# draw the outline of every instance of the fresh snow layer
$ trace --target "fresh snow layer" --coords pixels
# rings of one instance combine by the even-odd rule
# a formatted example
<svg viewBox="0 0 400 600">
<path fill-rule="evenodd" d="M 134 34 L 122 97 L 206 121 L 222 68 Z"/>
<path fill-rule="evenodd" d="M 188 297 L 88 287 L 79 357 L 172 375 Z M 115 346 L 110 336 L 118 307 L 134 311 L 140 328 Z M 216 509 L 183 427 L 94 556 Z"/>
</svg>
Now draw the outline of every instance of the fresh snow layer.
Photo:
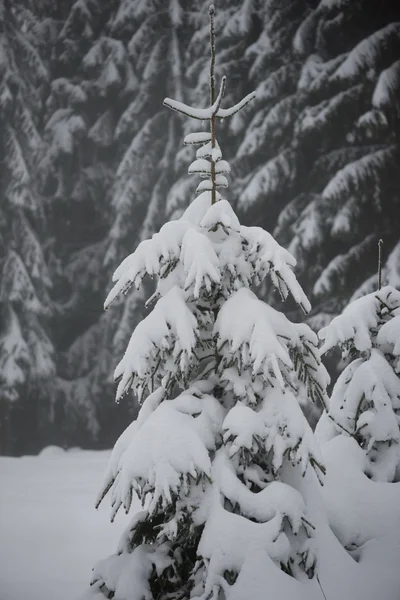
<svg viewBox="0 0 400 600">
<path fill-rule="evenodd" d="M 98 512 L 93 507 L 109 456 L 109 452 L 67 451 L 50 446 L 37 457 L 0 458 L 0 531 L 0 566 L 1 600 L 76 600 L 87 589 L 93 565 L 116 550 L 121 533 L 131 519 L 121 515 L 113 526 L 109 522 L 109 505 L 105 502 Z M 400 484 L 383 484 L 370 482 L 361 471 L 361 457 L 351 439 L 339 435 L 322 448 L 328 474 L 322 492 L 332 525 L 346 541 L 357 539 L 365 544 L 358 564 L 341 552 L 337 542 L 327 531 L 318 542 L 324 548 L 320 563 L 319 579 L 328 600 L 399 600 L 400 594 Z M 230 591 L 229 600 L 266 600 L 265 590 L 279 590 L 279 597 L 292 600 L 322 600 L 323 596 L 317 581 L 299 583 L 278 570 L 265 553 L 250 551 L 246 559 L 240 576 Z"/>
<path fill-rule="evenodd" d="M 352 339 L 355 348 L 361 352 L 371 349 L 372 344 L 370 330 L 377 327 L 380 319 L 379 312 L 382 311 L 382 307 L 386 307 L 388 311 L 396 311 L 392 314 L 397 314 L 398 307 L 400 306 L 400 292 L 390 286 L 386 286 L 378 291 L 362 297 L 348 305 L 344 310 L 342 314 L 334 318 L 328 326 L 322 329 L 319 333 L 319 338 L 325 341 L 320 351 L 322 355 L 337 345 L 343 344 Z"/>
<path fill-rule="evenodd" d="M 94 505 L 110 453 L 75 450 L 66 452 L 57 447 L 48 447 L 37 457 L 10 458 L 0 457 L 0 600 L 75 600 L 89 585 L 93 564 L 114 551 L 127 520 L 121 517 L 113 525 L 109 522 L 110 512 L 108 504 L 95 511 Z"/>
<path fill-rule="evenodd" d="M 388 536 L 397 533 L 400 544 L 400 483 L 373 482 L 364 474 L 365 460 L 364 453 L 353 438 L 341 435 L 331 440 L 322 447 L 323 455 L 327 471 L 327 475 L 322 492 L 331 525 L 337 536 L 345 546 L 350 547 L 354 544 L 360 546 L 371 540 Z M 398 596 L 400 599 L 400 576 L 399 578 Z M 400 553 L 398 559 L 400 565 Z"/>
</svg>

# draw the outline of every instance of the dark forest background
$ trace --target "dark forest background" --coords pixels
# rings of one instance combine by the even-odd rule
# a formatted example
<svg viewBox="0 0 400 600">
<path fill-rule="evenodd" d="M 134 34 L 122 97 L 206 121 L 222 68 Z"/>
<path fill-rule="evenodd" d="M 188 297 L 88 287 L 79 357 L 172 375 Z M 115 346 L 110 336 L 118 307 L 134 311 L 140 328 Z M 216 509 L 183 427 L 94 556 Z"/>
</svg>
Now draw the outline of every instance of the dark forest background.
<svg viewBox="0 0 400 600">
<path fill-rule="evenodd" d="M 47 444 L 107 448 L 137 412 L 134 399 L 126 399 L 119 407 L 114 404 L 113 370 L 123 352 L 135 324 L 144 313 L 143 301 L 149 289 L 129 295 L 128 301 L 103 313 L 102 305 L 118 262 L 167 220 L 178 217 L 192 199 L 196 183 L 186 172 L 194 152 L 181 144 L 193 125 L 161 106 L 165 95 L 205 107 L 208 102 L 208 0 L 0 0 L 0 392 L 1 452 L 9 454 L 35 453 Z M 228 105 L 254 89 L 258 98 L 220 128 L 219 139 L 232 170 L 227 196 L 245 224 L 260 225 L 272 233 L 299 260 L 296 272 L 314 307 L 307 320 L 316 331 L 342 310 L 350 300 L 377 288 L 377 240 L 384 238 L 383 281 L 400 288 L 400 2 L 392 0 L 216 0 L 217 76 L 228 75 Z M 286 309 L 295 320 L 304 318 L 289 304 Z M 270 301 L 279 303 L 266 286 L 261 293 Z"/>
</svg>

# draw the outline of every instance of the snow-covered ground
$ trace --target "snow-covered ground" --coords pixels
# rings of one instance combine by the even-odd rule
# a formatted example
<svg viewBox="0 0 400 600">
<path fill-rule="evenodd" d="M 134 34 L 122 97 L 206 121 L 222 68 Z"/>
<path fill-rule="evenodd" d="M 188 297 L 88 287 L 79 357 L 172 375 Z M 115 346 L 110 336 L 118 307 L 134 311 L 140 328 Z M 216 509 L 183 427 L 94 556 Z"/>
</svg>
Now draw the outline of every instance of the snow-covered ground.
<svg viewBox="0 0 400 600">
<path fill-rule="evenodd" d="M 120 535 L 129 520 L 123 513 L 119 514 L 114 524 L 109 523 L 110 507 L 107 501 L 96 512 L 94 505 L 96 496 L 102 483 L 109 452 L 67 451 L 52 447 L 46 449 L 37 457 L 8 458 L 0 457 L 0 600 L 77 600 L 88 586 L 94 563 L 114 552 Z M 349 461 L 349 441 L 336 439 L 326 446 L 324 456 L 330 475 L 324 487 L 325 502 L 333 525 L 339 536 L 347 541 L 356 538 L 358 530 L 365 530 L 370 541 L 366 543 L 361 564 L 354 563 L 340 553 L 337 545 L 321 561 L 320 581 L 329 600 L 400 600 L 400 503 L 399 484 L 375 484 L 364 478 L 361 482 L 357 460 Z M 291 580 L 285 582 L 293 599 L 322 600 L 322 592 L 316 581 L 302 589 Z M 378 525 L 383 539 L 374 539 Z"/>
<path fill-rule="evenodd" d="M 45 449 L 38 457 L 0 458 L 0 600 L 75 600 L 88 585 L 94 562 L 112 553 L 127 520 L 124 514 L 119 515 L 113 525 L 109 521 L 110 506 L 106 502 L 97 512 L 94 507 L 95 498 L 101 483 L 110 452 L 67 451 L 53 447 Z"/>
</svg>

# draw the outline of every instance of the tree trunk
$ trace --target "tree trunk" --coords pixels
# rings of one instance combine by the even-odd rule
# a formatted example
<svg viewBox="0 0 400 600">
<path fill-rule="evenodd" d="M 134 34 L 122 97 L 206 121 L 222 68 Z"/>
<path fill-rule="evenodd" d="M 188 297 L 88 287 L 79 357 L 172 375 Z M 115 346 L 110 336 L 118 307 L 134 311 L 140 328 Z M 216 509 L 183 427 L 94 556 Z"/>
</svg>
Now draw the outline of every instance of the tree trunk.
<svg viewBox="0 0 400 600">
<path fill-rule="evenodd" d="M 11 442 L 10 419 L 10 410 L 9 403 L 3 399 L 0 403 L 0 455 L 11 455 Z"/>
</svg>

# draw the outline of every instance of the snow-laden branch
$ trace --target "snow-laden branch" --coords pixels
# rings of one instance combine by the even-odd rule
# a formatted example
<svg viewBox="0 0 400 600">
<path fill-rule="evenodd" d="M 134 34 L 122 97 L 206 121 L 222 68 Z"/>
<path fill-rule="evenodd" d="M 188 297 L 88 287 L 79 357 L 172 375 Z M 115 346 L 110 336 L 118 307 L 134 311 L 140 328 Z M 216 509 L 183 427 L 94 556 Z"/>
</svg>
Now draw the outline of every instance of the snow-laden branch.
<svg viewBox="0 0 400 600">
<path fill-rule="evenodd" d="M 163 102 L 164 106 L 181 113 L 189 117 L 200 120 L 210 120 L 213 116 L 217 114 L 225 92 L 226 84 L 226 77 L 224 76 L 221 81 L 220 90 L 216 100 L 210 107 L 203 109 L 192 107 L 183 103 L 166 97 Z M 198 143 L 196 142 L 188 142 L 191 143 Z"/>
<path fill-rule="evenodd" d="M 223 423 L 224 437 L 230 456 L 238 455 L 243 456 L 247 454 L 254 455 L 264 449 L 271 453 L 271 461 L 275 474 L 279 471 L 283 464 L 285 457 L 295 465 L 300 464 L 304 475 L 310 465 L 315 469 L 317 476 L 321 479 L 325 471 L 321 455 L 309 424 L 304 419 L 298 401 L 288 389 L 284 392 L 276 388 L 269 388 L 265 392 L 261 407 L 257 412 L 240 400 L 228 413 Z"/>
<path fill-rule="evenodd" d="M 188 134 L 184 139 L 184 144 L 186 145 L 190 145 L 203 144 L 208 142 L 211 141 L 211 133 L 209 132 L 195 132 Z"/>
<path fill-rule="evenodd" d="M 389 346 L 392 354 L 400 358 L 400 309 L 399 307 L 397 316 L 395 316 L 389 321 L 384 324 L 380 329 L 377 336 L 377 344 L 384 346 Z M 400 369 L 397 371 L 400 372 Z"/>
<path fill-rule="evenodd" d="M 226 448 L 222 448 L 217 453 L 213 466 L 215 478 L 223 494 L 234 506 L 238 504 L 243 515 L 262 523 L 273 519 L 277 512 L 277 505 L 282 519 L 287 517 L 294 533 L 298 533 L 302 525 L 302 519 L 305 515 L 305 504 L 300 492 L 282 482 L 274 481 L 268 484 L 264 489 L 257 493 L 252 492 L 238 479 Z M 235 419 L 231 410 L 224 422 L 224 428 Z"/>
<path fill-rule="evenodd" d="M 215 145 L 213 149 L 211 141 L 205 144 L 197 150 L 196 155 L 197 159 L 205 158 L 209 158 L 216 162 L 222 159 L 222 155 L 221 150 L 216 139 L 215 141 Z"/>
<path fill-rule="evenodd" d="M 337 69 L 331 77 L 334 80 L 346 80 L 362 76 L 366 73 L 368 69 L 377 69 L 380 62 L 386 53 L 391 56 L 390 52 L 398 48 L 398 42 L 400 34 L 400 22 L 392 22 L 363 39 L 350 51 L 347 57 Z"/>
<path fill-rule="evenodd" d="M 212 190 L 213 184 L 212 179 L 205 179 L 199 183 L 196 189 L 196 193 L 200 193 L 206 190 Z M 223 175 L 220 174 L 215 176 L 215 188 L 228 188 L 228 182 L 227 178 Z M 217 192 L 217 200 L 219 199 Z"/>
<path fill-rule="evenodd" d="M 298 282 L 292 270 L 296 264 L 296 260 L 288 251 L 278 244 L 274 238 L 267 232 L 259 227 L 249 227 L 241 226 L 241 234 L 248 250 L 248 258 L 252 265 L 258 282 L 262 281 L 269 272 L 273 283 L 279 291 L 283 299 L 286 299 L 290 292 L 296 302 L 302 309 L 306 313 L 311 310 L 311 305 L 302 288 Z"/>
<path fill-rule="evenodd" d="M 293 378 L 293 370 L 297 373 L 298 382 L 302 382 L 306 387 L 308 395 L 314 401 L 319 400 L 324 407 L 326 400 L 326 388 L 329 382 L 329 376 L 320 362 L 317 346 L 317 337 L 307 325 L 292 323 L 282 314 L 259 300 L 249 289 L 241 288 L 230 296 L 220 310 L 214 328 L 219 356 L 218 372 L 229 387 L 233 387 L 236 396 L 250 398 L 255 395 L 262 395 L 262 386 L 251 384 L 255 377 L 260 377 L 266 386 L 278 386 L 283 390 L 296 388 Z M 238 369 L 239 377 L 237 381 L 230 367 Z M 247 385 L 251 390 L 246 388 L 246 373 L 250 374 L 247 378 Z"/>
<path fill-rule="evenodd" d="M 182 241 L 187 231 L 190 226 L 188 222 L 181 220 L 176 220 L 165 224 L 150 240 L 144 240 L 131 255 L 124 259 L 114 273 L 113 280 L 116 283 L 108 295 L 105 302 L 105 309 L 109 308 L 112 302 L 121 294 L 125 294 L 133 284 L 137 289 L 146 274 L 152 276 L 160 274 L 160 270 L 164 264 L 177 261 L 179 258 Z"/>
<path fill-rule="evenodd" d="M 257 92 L 253 91 L 245 97 L 238 103 L 229 108 L 225 109 L 221 108 L 215 113 L 218 118 L 224 118 L 229 117 L 233 115 L 239 111 L 252 100 L 256 97 L 256 93 Z"/>
<path fill-rule="evenodd" d="M 353 194 L 359 194 L 369 189 L 382 179 L 382 173 L 388 173 L 397 168 L 397 146 L 393 144 L 375 151 L 347 164 L 335 174 L 324 189 L 322 193 L 323 198 L 336 201 L 347 198 Z"/>
<path fill-rule="evenodd" d="M 197 159 L 191 163 L 188 169 L 188 173 L 191 174 L 198 174 L 202 176 L 211 176 L 211 163 L 207 160 L 204 158 L 199 158 L 201 159 Z"/>
<path fill-rule="evenodd" d="M 238 112 L 252 100 L 256 97 L 256 92 L 254 91 L 247 95 L 238 103 L 226 109 L 220 107 L 225 91 L 226 83 L 226 79 L 225 75 L 222 79 L 219 93 L 215 102 L 209 107 L 204 109 L 193 107 L 181 102 L 169 98 L 165 98 L 163 104 L 167 107 L 183 114 L 189 117 L 199 120 L 211 120 L 214 115 L 219 118 L 223 119 L 232 116 Z M 186 136 L 184 144 L 193 144 L 202 143 L 203 140 L 201 139 L 199 134 L 194 133 Z"/>
<path fill-rule="evenodd" d="M 119 381 L 117 392 L 117 399 L 119 399 L 133 387 L 148 388 L 152 391 L 158 376 L 166 373 L 179 378 L 188 368 L 198 337 L 198 328 L 196 319 L 186 304 L 184 292 L 177 287 L 174 287 L 160 299 L 150 314 L 138 324 L 132 335 L 124 356 L 116 368 L 114 374 L 114 378 Z M 169 355 L 171 359 L 171 365 L 165 366 Z"/>
<path fill-rule="evenodd" d="M 149 493 L 151 500 L 148 509 L 151 515 L 160 501 L 164 509 L 173 502 L 173 498 L 179 494 L 182 500 L 189 491 L 189 481 L 198 481 L 201 487 L 202 479 L 211 477 L 211 464 L 209 452 L 215 450 L 215 436 L 221 427 L 224 416 L 223 408 L 217 400 L 208 394 L 202 394 L 201 398 L 192 394 L 190 390 L 167 402 L 162 402 L 166 390 L 160 388 L 146 399 L 137 419 L 124 433 L 119 439 L 113 451 L 104 481 L 103 489 L 98 499 L 97 507 L 106 494 L 110 492 L 114 518 L 119 507 L 123 506 L 127 513 L 130 509 L 133 491 L 143 500 Z M 174 443 L 169 443 L 172 438 Z"/>
<path fill-rule="evenodd" d="M 392 482 L 400 463 L 400 430 L 398 414 L 400 410 L 400 381 L 397 370 L 400 362 L 395 352 L 400 352 L 398 340 L 400 331 L 400 292 L 391 286 L 387 286 L 354 301 L 318 335 L 325 341 L 320 352 L 326 352 L 335 346 L 339 346 L 344 357 L 351 356 L 354 360 L 346 367 L 334 386 L 327 413 L 323 415 L 317 429 L 317 435 L 322 442 L 339 434 L 354 437 L 365 455 L 365 472 L 372 480 Z"/>
<path fill-rule="evenodd" d="M 184 286 L 186 291 L 193 285 L 193 294 L 195 298 L 199 298 L 200 293 L 200 289 L 204 286 L 209 293 L 213 284 L 219 284 L 221 280 L 220 267 L 220 263 L 217 255 L 209 239 L 199 231 L 192 229 L 190 236 L 185 236 L 183 241 L 181 253 L 181 259 L 186 277 Z"/>
<path fill-rule="evenodd" d="M 383 354 L 379 349 L 373 348 L 370 353 L 369 358 L 359 358 L 350 363 L 337 380 L 330 400 L 328 413 L 323 418 L 318 428 L 323 432 L 327 419 L 331 421 L 337 433 L 344 434 L 354 437 L 360 441 L 366 455 L 366 468 L 372 479 L 376 481 L 392 481 L 396 470 L 400 462 L 400 431 L 397 413 L 400 409 L 400 380 Z M 323 441 L 324 436 L 318 431 L 319 438 Z"/>
<path fill-rule="evenodd" d="M 387 314 L 397 309 L 400 309 L 400 292 L 390 286 L 386 286 L 375 293 L 369 294 L 353 302 L 345 308 L 342 314 L 334 318 L 330 324 L 319 332 L 320 339 L 325 340 L 320 352 L 324 354 L 337 345 L 353 345 L 355 349 L 361 352 L 371 349 L 373 332 L 382 318 L 382 314 Z"/>
<path fill-rule="evenodd" d="M 235 360 L 239 363 L 239 370 L 250 368 L 254 375 L 261 374 L 265 381 L 273 379 L 284 389 L 286 370 L 293 366 L 287 349 L 278 337 L 278 332 L 291 338 L 289 322 L 284 316 L 260 301 L 250 290 L 242 288 L 230 296 L 220 310 L 214 329 L 214 333 L 218 339 L 218 351 L 222 354 L 226 346 L 228 361 Z M 225 366 L 225 361 L 221 360 L 221 366 Z"/>
<path fill-rule="evenodd" d="M 393 63 L 386 69 L 381 72 L 373 93 L 372 102 L 373 106 L 380 109 L 385 108 L 390 108 L 392 104 L 395 107 L 400 90 L 400 59 Z"/>
</svg>

